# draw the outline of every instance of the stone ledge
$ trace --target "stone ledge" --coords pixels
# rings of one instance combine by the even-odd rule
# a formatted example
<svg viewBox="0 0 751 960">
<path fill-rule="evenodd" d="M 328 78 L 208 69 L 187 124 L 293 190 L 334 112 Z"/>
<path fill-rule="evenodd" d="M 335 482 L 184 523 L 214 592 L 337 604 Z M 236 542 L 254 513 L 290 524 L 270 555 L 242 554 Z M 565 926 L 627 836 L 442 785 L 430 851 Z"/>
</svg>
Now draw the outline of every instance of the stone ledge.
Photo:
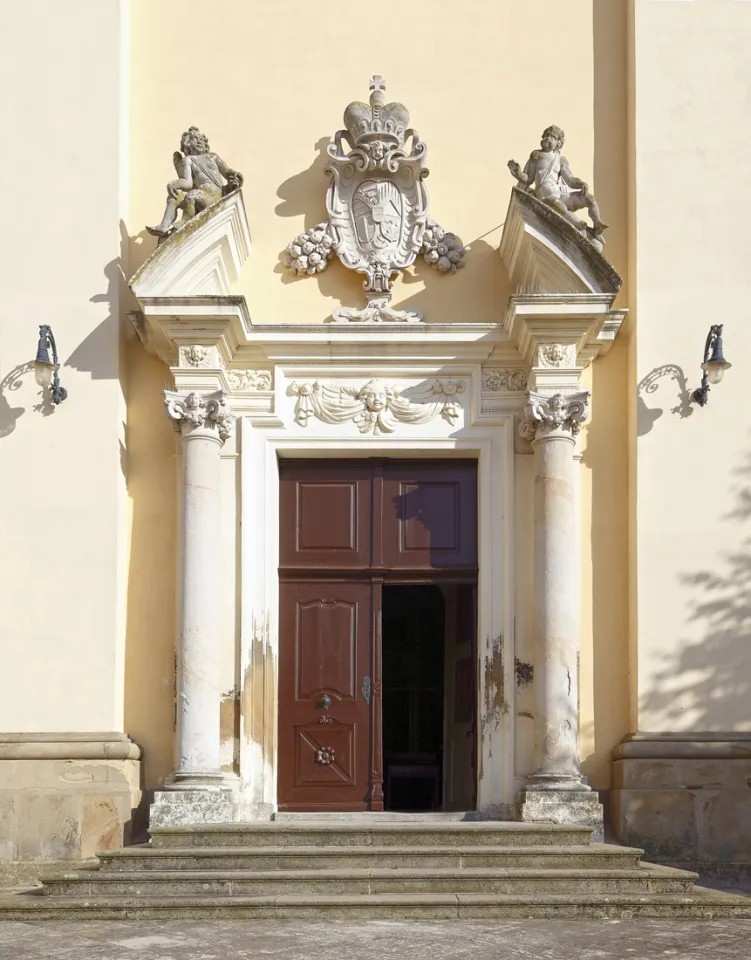
<svg viewBox="0 0 751 960">
<path fill-rule="evenodd" d="M 0 733 L 0 760 L 139 760 L 142 756 L 142 749 L 124 733 L 114 732 L 95 732 L 89 733 L 75 732 Z"/>
</svg>

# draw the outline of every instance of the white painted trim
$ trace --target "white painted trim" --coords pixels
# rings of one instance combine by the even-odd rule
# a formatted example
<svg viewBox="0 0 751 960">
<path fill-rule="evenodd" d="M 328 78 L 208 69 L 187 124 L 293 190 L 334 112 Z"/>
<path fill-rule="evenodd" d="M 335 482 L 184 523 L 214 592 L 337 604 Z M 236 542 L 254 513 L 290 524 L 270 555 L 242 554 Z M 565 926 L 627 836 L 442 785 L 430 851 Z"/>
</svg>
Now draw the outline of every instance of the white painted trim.
<svg viewBox="0 0 751 960">
<path fill-rule="evenodd" d="M 276 730 L 263 728 L 263 744 L 251 735 L 253 706 L 245 686 L 250 682 L 258 697 L 262 684 L 250 678 L 254 642 L 269 645 L 263 668 L 267 678 L 273 678 L 273 704 L 267 701 L 272 692 L 267 684 L 263 714 L 276 720 L 276 666 L 278 650 L 279 481 L 278 462 L 279 458 L 384 456 L 391 457 L 476 457 L 478 461 L 478 737 L 481 747 L 478 763 L 478 808 L 493 816 L 511 817 L 519 785 L 514 776 L 514 419 L 512 414 L 475 421 L 477 404 L 470 402 L 464 416 L 475 424 L 454 430 L 444 423 L 436 424 L 432 436 L 402 427 L 397 436 L 360 436 L 350 423 L 337 428 L 313 422 L 303 431 L 289 421 L 290 407 L 279 403 L 276 410 L 288 427 L 253 425 L 245 418 L 241 424 L 242 614 L 241 645 L 241 700 L 245 706 L 241 723 L 240 765 L 241 787 L 238 818 L 267 817 L 276 807 Z M 493 639 L 501 637 L 503 691 L 485 690 L 486 662 L 493 657 Z M 280 401 L 283 376 L 278 371 L 277 386 Z M 255 717 L 261 716 L 260 704 L 255 704 Z M 473 401 L 476 389 L 467 392 Z"/>
</svg>

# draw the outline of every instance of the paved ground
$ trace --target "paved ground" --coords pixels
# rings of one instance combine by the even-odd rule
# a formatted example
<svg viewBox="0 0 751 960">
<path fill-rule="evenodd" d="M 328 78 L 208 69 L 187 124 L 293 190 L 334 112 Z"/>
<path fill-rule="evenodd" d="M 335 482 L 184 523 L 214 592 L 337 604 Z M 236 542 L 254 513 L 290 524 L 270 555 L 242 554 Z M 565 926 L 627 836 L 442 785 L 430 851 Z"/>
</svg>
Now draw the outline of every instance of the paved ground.
<svg viewBox="0 0 751 960">
<path fill-rule="evenodd" d="M 245 960 L 265 958 L 275 960 L 449 960 L 617 960 L 751 960 L 751 921 L 570 921 L 418 923 L 387 922 L 353 923 L 298 923 L 277 921 L 185 922 L 0 922 L 0 960 Z"/>
</svg>

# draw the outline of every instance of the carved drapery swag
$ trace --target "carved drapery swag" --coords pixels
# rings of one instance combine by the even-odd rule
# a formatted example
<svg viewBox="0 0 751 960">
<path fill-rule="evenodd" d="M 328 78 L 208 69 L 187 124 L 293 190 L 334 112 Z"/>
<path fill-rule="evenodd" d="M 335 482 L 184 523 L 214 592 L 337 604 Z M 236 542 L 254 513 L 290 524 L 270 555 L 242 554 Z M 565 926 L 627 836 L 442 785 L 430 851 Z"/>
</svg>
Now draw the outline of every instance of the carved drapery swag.
<svg viewBox="0 0 751 960">
<path fill-rule="evenodd" d="M 461 404 L 458 398 L 467 388 L 463 380 L 436 380 L 424 385 L 407 388 L 408 396 L 401 394 L 391 385 L 379 380 L 371 380 L 360 387 L 331 385 L 318 382 L 292 382 L 288 388 L 288 395 L 297 397 L 294 415 L 295 421 L 304 428 L 312 417 L 330 425 L 354 422 L 361 434 L 392 434 L 398 423 L 417 425 L 427 423 L 440 416 L 453 426 L 461 414 Z"/>
</svg>

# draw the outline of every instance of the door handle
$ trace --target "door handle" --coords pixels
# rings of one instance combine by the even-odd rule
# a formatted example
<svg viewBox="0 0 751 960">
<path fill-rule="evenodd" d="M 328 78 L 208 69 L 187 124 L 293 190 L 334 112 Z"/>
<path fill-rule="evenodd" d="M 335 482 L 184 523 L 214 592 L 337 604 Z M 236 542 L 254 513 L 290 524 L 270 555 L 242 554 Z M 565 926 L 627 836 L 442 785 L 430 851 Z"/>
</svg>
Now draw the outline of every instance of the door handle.
<svg viewBox="0 0 751 960">
<path fill-rule="evenodd" d="M 364 676 L 362 684 L 362 691 L 363 697 L 366 703 L 369 704 L 371 700 L 372 686 L 372 682 L 370 676 Z"/>
<path fill-rule="evenodd" d="M 323 694 L 319 699 L 316 706 L 321 708 L 326 709 L 330 706 L 332 701 L 328 694 Z"/>
</svg>

